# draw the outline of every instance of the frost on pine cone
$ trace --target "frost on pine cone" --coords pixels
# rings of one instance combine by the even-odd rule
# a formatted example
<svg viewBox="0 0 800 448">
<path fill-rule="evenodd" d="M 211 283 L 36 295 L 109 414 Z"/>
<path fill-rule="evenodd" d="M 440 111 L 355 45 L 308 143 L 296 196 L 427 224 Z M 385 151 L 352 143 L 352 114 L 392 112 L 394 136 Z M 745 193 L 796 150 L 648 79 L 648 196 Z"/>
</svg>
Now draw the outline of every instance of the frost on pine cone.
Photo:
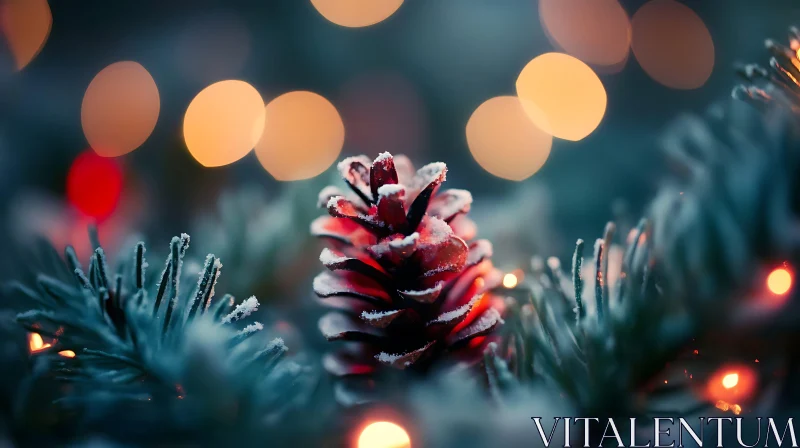
<svg viewBox="0 0 800 448">
<path fill-rule="evenodd" d="M 431 163 L 415 172 L 408 158 L 383 153 L 372 162 L 364 156 L 347 158 L 337 165 L 341 174 L 353 193 L 345 194 L 333 186 L 320 192 L 319 205 L 327 208 L 330 215 L 318 218 L 311 225 L 312 234 L 327 239 L 331 247 L 323 250 L 319 260 L 331 271 L 322 273 L 314 279 L 314 290 L 323 303 L 336 309 L 322 317 L 319 323 L 320 330 L 328 340 L 353 341 L 345 350 L 327 356 L 324 363 L 327 370 L 335 376 L 371 375 L 382 365 L 398 369 L 427 370 L 447 352 L 456 356 L 448 359 L 469 362 L 481 360 L 483 338 L 502 322 L 499 303 L 488 291 L 499 284 L 500 274 L 491 264 L 491 244 L 483 239 L 468 243 L 475 235 L 475 227 L 464 215 L 470 208 L 472 197 L 468 191 L 453 189 L 437 192 L 446 175 L 445 163 Z"/>
</svg>

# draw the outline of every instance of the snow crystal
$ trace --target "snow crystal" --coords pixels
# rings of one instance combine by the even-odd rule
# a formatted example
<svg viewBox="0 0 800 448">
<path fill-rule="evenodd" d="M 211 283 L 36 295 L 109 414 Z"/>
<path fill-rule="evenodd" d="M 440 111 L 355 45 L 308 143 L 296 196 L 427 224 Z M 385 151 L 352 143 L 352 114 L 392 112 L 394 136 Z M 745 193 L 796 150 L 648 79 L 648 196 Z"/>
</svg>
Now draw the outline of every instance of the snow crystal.
<svg viewBox="0 0 800 448">
<path fill-rule="evenodd" d="M 349 257 L 338 255 L 328 248 L 324 248 L 319 257 L 320 262 L 327 266 L 339 263 L 346 261 Z"/>
<path fill-rule="evenodd" d="M 229 314 L 223 318 L 223 323 L 228 323 L 239 320 L 248 316 L 254 312 L 258 309 L 259 303 L 255 296 L 252 296 L 243 302 L 236 306 L 236 308 Z"/>
<path fill-rule="evenodd" d="M 430 325 L 436 323 L 446 323 L 452 321 L 457 318 L 464 315 L 470 311 L 475 304 L 483 296 L 480 294 L 475 296 L 467 303 L 451 311 L 444 313 L 440 315 L 434 320 L 427 324 Z"/>
<path fill-rule="evenodd" d="M 458 340 L 468 336 L 484 332 L 490 329 L 499 322 L 504 324 L 504 322 L 499 313 L 496 309 L 490 308 L 485 312 L 475 321 L 459 332 L 456 336 L 456 340 Z"/>
<path fill-rule="evenodd" d="M 263 330 L 263 326 L 264 325 L 259 322 L 255 322 L 247 326 L 238 333 L 238 334 L 243 335 L 247 335 Z"/>
<path fill-rule="evenodd" d="M 389 354 L 385 352 L 381 352 L 377 355 L 375 355 L 375 359 L 382 363 L 388 364 L 392 364 L 405 355 L 399 354 Z"/>
<path fill-rule="evenodd" d="M 376 321 L 386 317 L 390 316 L 399 312 L 399 310 L 391 310 L 382 312 L 376 311 L 362 311 L 361 318 L 368 321 Z"/>
<path fill-rule="evenodd" d="M 405 237 L 393 240 L 388 243 L 392 248 L 397 249 L 401 249 L 406 248 L 415 244 L 419 239 L 420 235 L 417 231 Z"/>
<path fill-rule="evenodd" d="M 318 196 L 318 207 L 323 207 L 329 199 L 329 198 L 337 196 L 342 196 L 341 190 L 335 186 L 330 185 L 323 188 L 320 192 Z"/>
<path fill-rule="evenodd" d="M 279 337 L 270 341 L 266 347 L 265 347 L 264 351 L 272 351 L 276 350 L 283 351 L 287 351 L 288 349 L 285 344 L 284 340 Z"/>
<path fill-rule="evenodd" d="M 385 184 L 377 189 L 379 197 L 388 197 L 394 195 L 399 195 L 405 193 L 405 187 L 401 184 Z"/>
<path fill-rule="evenodd" d="M 424 290 L 414 290 L 400 291 L 404 295 L 413 297 L 416 296 L 423 296 L 434 293 L 442 288 L 444 282 L 440 282 L 435 283 L 437 284 L 432 287 Z"/>
<path fill-rule="evenodd" d="M 328 200 L 326 208 L 327 207 L 328 208 L 336 207 L 337 204 L 339 200 L 342 200 L 346 198 L 343 196 L 333 196 Z"/>
<path fill-rule="evenodd" d="M 352 163 L 356 162 L 361 164 L 365 161 L 363 156 L 351 156 L 344 159 L 337 164 L 337 168 L 339 171 L 348 170 Z"/>
<path fill-rule="evenodd" d="M 603 248 L 604 242 L 602 238 L 598 238 L 595 242 L 594 247 L 594 252 L 596 255 L 600 253 L 601 252 Z"/>
<path fill-rule="evenodd" d="M 417 172 L 415 178 L 417 188 L 422 188 L 424 187 L 435 178 L 441 176 L 441 180 L 445 182 L 447 168 L 445 163 L 441 162 L 434 162 L 421 167 Z"/>
<path fill-rule="evenodd" d="M 388 152 L 382 152 L 375 158 L 373 164 L 381 163 L 393 158 L 392 154 Z"/>
</svg>

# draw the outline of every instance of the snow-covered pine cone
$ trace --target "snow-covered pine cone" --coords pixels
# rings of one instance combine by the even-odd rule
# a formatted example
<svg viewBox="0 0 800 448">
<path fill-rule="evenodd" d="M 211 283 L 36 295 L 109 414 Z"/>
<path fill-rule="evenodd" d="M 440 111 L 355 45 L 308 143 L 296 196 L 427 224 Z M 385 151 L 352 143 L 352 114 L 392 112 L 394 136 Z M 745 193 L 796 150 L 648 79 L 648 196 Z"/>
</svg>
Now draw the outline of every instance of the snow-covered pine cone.
<svg viewBox="0 0 800 448">
<path fill-rule="evenodd" d="M 345 194 L 333 186 L 320 192 L 319 205 L 327 208 L 330 215 L 318 218 L 311 224 L 311 233 L 327 240 L 331 248 L 323 249 L 320 259 L 329 270 L 315 277 L 313 287 L 323 303 L 336 309 L 320 318 L 319 329 L 328 340 L 353 341 L 346 349 L 327 356 L 324 362 L 326 369 L 335 376 L 370 376 L 382 366 L 424 372 L 442 358 L 469 362 L 480 360 L 486 335 L 502 322 L 501 305 L 488 291 L 500 283 L 500 275 L 490 262 L 491 244 L 484 240 L 469 242 L 475 235 L 475 226 L 464 215 L 470 208 L 472 197 L 468 191 L 453 189 L 437 192 L 446 175 L 445 163 L 428 164 L 415 172 L 408 158 L 383 153 L 372 162 L 364 156 L 346 158 L 337 167 L 353 193 Z"/>
</svg>

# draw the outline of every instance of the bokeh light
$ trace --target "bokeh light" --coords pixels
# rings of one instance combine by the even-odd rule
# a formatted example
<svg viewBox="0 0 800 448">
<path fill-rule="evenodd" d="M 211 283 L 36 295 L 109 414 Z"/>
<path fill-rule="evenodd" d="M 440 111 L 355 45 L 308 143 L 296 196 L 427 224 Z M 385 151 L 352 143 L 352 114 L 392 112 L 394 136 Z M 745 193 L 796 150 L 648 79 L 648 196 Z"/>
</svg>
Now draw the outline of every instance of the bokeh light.
<svg viewBox="0 0 800 448">
<path fill-rule="evenodd" d="M 185 143 L 192 156 L 202 165 L 208 167 L 216 167 L 230 164 L 243 158 L 255 145 L 262 133 L 264 124 L 264 105 L 262 97 L 254 87 L 244 81 L 236 80 L 228 80 L 215 83 L 202 90 L 191 102 L 184 117 L 183 132 Z"/>
<path fill-rule="evenodd" d="M 336 104 L 341 113 L 347 131 L 346 144 L 347 150 L 373 158 L 382 152 L 389 152 L 393 154 L 406 154 L 413 158 L 424 149 L 427 135 L 426 121 L 427 117 L 425 107 L 415 86 L 402 76 L 394 73 L 372 73 L 353 78 L 345 84 L 337 98 Z"/>
<path fill-rule="evenodd" d="M 411 443 L 410 438 L 407 432 L 400 426 L 394 423 L 382 421 L 369 424 L 361 433 L 358 439 L 357 448 L 411 448 Z"/>
<path fill-rule="evenodd" d="M 277 180 L 286 181 L 306 179 L 319 175 L 336 161 L 343 147 L 345 131 L 342 120 L 336 108 L 325 98 L 315 93 L 307 91 L 293 91 L 276 97 L 265 108 L 263 135 L 256 145 L 255 151 L 258 159 L 264 168 Z"/>
<path fill-rule="evenodd" d="M 311 0 L 312 4 L 320 14 L 328 20 L 338 25 L 346 27 L 363 27 L 373 25 L 386 19 L 398 10 L 404 1 L 401 0 Z"/>
<path fill-rule="evenodd" d="M 2 0 L 0 4 L 0 25 L 8 43 L 9 48 L 14 58 L 16 68 L 20 70 L 27 66 L 41 50 L 46 42 L 52 26 L 52 15 L 47 0 Z"/>
<path fill-rule="evenodd" d="M 625 61 L 629 52 L 631 37 L 631 25 L 627 14 L 617 0 L 539 0 L 539 17 L 548 36 L 554 43 L 568 53 L 587 63 L 605 66 L 614 66 Z"/>
<path fill-rule="evenodd" d="M 64 357 L 69 358 L 74 358 L 76 355 L 74 351 L 70 350 L 62 350 L 64 351 L 59 351 L 58 354 Z"/>
<path fill-rule="evenodd" d="M 33 332 L 28 334 L 29 346 L 30 352 L 34 353 L 51 347 L 51 344 L 44 342 L 42 337 L 37 333 Z"/>
<path fill-rule="evenodd" d="M 634 56 L 646 73 L 658 82 L 668 87 L 678 89 L 695 89 L 705 84 L 712 72 L 715 58 L 714 46 L 711 34 L 702 20 L 692 9 L 674 0 L 651 0 L 636 11 L 632 19 L 632 48 Z"/>
<path fill-rule="evenodd" d="M 106 218 L 114 211 L 119 201 L 123 185 L 123 172 L 116 160 L 99 156 L 92 151 L 84 151 L 74 160 L 67 174 L 66 192 L 69 203 L 85 215 L 98 219 Z"/>
<path fill-rule="evenodd" d="M 100 155 L 106 157 L 115 157 L 131 152 L 143 144 L 154 130 L 159 115 L 160 101 L 158 89 L 154 80 L 148 71 L 139 63 L 131 61 L 123 61 L 109 65 L 98 73 L 90 83 L 84 95 L 81 108 L 81 120 L 83 131 L 90 146 Z"/>
<path fill-rule="evenodd" d="M 773 294 L 780 295 L 784 295 L 791 289 L 793 281 L 792 274 L 785 268 L 777 268 L 770 272 L 767 278 L 767 287 Z"/>
<path fill-rule="evenodd" d="M 527 100 L 523 104 L 530 117 L 540 128 L 561 139 L 576 141 L 583 139 L 596 129 L 604 116 L 607 100 L 605 88 L 595 72 L 587 65 L 576 58 L 562 53 L 546 53 L 535 58 L 524 67 L 517 80 L 516 85 L 517 94 L 520 99 Z"/>
<path fill-rule="evenodd" d="M 214 11 L 213 13 L 194 18 L 188 23 L 178 38 L 175 49 L 175 65 L 188 79 L 206 85 L 210 83 L 238 76 L 244 67 L 250 54 L 252 46 L 252 37 L 247 25 L 241 17 L 234 12 L 226 11 Z"/>
<path fill-rule="evenodd" d="M 518 280 L 516 276 L 512 273 L 506 273 L 502 279 L 502 283 L 505 288 L 513 288 L 518 284 Z"/>
<path fill-rule="evenodd" d="M 722 379 L 722 384 L 724 388 L 729 389 L 733 388 L 737 385 L 739 381 L 739 377 L 738 373 L 730 373 L 725 375 Z"/>
<path fill-rule="evenodd" d="M 749 366 L 743 364 L 741 365 L 731 365 L 723 366 L 711 374 L 706 385 L 706 398 L 713 402 L 722 401 L 733 404 L 740 404 L 746 401 L 753 396 L 757 388 L 758 378 L 757 372 Z"/>
<path fill-rule="evenodd" d="M 510 180 L 521 181 L 536 173 L 544 164 L 549 156 L 552 144 L 552 136 L 543 130 L 529 118 L 529 114 L 536 113 L 536 105 L 530 104 L 523 106 L 524 100 L 511 96 L 501 96 L 488 99 L 474 111 L 466 126 L 466 138 L 472 156 L 480 166 L 493 175 Z M 547 123 L 547 118 L 540 114 L 537 118 L 539 123 Z"/>
</svg>

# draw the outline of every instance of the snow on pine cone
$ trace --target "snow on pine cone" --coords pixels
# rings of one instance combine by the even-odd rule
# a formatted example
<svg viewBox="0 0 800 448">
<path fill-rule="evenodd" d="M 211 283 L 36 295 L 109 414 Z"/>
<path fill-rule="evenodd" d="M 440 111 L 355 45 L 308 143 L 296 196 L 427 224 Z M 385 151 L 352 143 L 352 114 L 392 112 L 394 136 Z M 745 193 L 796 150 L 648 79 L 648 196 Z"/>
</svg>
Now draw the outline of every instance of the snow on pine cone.
<svg viewBox="0 0 800 448">
<path fill-rule="evenodd" d="M 446 175 L 446 164 L 430 163 L 415 172 L 407 157 L 383 153 L 372 162 L 365 156 L 347 158 L 338 164 L 338 169 L 353 193 L 346 194 L 334 187 L 326 187 L 319 195 L 319 206 L 327 208 L 330 215 L 318 218 L 311 225 L 312 234 L 326 239 L 331 246 L 321 251 L 320 260 L 329 270 L 314 278 L 314 290 L 324 304 L 335 309 L 319 319 L 319 329 L 328 340 L 353 341 L 342 350 L 325 357 L 324 365 L 335 376 L 347 377 L 373 374 L 381 365 L 424 372 L 445 355 L 452 361 L 473 362 L 481 358 L 486 335 L 502 322 L 500 302 L 488 291 L 500 284 L 500 274 L 491 263 L 491 244 L 484 239 L 468 243 L 476 234 L 475 226 L 465 215 L 473 201 L 469 191 L 453 189 L 437 192 Z"/>
</svg>

